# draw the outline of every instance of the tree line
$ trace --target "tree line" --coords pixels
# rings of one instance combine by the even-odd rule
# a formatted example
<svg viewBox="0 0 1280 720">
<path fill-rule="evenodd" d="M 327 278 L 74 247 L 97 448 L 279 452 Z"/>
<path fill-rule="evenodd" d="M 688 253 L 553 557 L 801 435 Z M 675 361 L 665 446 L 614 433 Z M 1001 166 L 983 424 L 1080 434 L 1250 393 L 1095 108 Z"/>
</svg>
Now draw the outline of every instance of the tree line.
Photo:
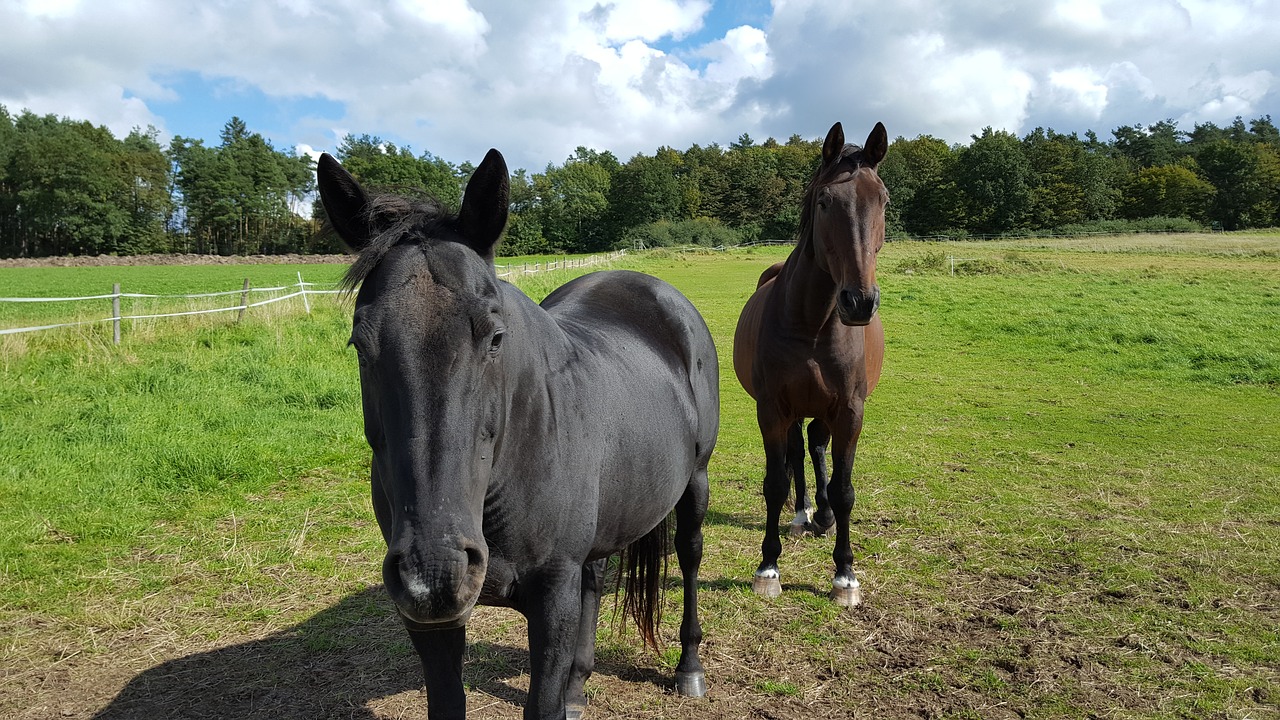
<svg viewBox="0 0 1280 720">
<path fill-rule="evenodd" d="M 1039 128 L 1023 136 L 987 127 L 967 144 L 950 144 L 929 135 L 895 139 L 879 171 L 892 196 L 886 217 L 890 236 L 951 237 L 1143 229 L 1242 229 L 1280 225 L 1280 132 L 1268 116 L 1223 127 L 1204 122 L 1185 132 L 1173 120 L 1116 128 L 1109 141 Z M 15 116 L 0 105 L 0 256 L 167 253 L 239 254 L 337 251 L 333 239 L 319 233 L 323 212 L 315 201 L 313 160 L 276 147 L 236 117 L 226 123 L 215 146 L 179 136 L 163 147 L 154 128 L 135 129 L 123 139 L 92 123 L 25 111 Z M 666 147 L 622 161 L 610 151 L 580 147 L 562 162 L 533 173 L 521 167 L 512 173 L 510 221 L 501 251 L 511 255 L 689 244 L 716 245 L 793 238 L 798 228 L 800 199 L 819 158 L 821 139 L 756 140 L 745 133 L 728 146 L 695 144 L 684 150 Z M 365 135 L 347 135 L 334 153 L 367 187 L 388 189 L 419 188 L 455 208 L 473 168 Z"/>
</svg>

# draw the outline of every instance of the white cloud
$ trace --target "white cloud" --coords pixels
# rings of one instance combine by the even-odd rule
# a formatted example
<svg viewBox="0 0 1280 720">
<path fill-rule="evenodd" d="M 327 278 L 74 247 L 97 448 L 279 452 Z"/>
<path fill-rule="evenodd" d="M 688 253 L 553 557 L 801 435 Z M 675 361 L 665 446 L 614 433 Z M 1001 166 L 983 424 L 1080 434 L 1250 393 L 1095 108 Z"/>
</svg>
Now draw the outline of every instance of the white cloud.
<svg viewBox="0 0 1280 720">
<path fill-rule="evenodd" d="M 579 14 L 588 26 L 593 27 L 598 37 L 607 43 L 622 43 L 633 40 L 652 42 L 669 35 L 679 39 L 701 28 L 703 18 L 710 9 L 711 3 L 705 0 L 695 0 L 682 2 L 670 0 L 650 0 L 646 2 L 584 2 L 570 4 L 583 7 Z"/>
<path fill-rule="evenodd" d="M 466 0 L 395 0 L 395 6 L 425 25 L 435 25 L 441 27 L 449 36 L 461 38 L 472 38 L 478 41 L 489 31 L 490 27 L 484 16 L 471 7 Z"/>
<path fill-rule="evenodd" d="M 36 18 L 57 19 L 69 17 L 77 11 L 81 4 L 80 0 L 20 0 L 17 4 L 23 14 Z"/>
<path fill-rule="evenodd" d="M 749 26 L 740 26 L 727 31 L 723 39 L 710 43 L 699 51 L 699 55 L 711 60 L 705 71 L 705 79 L 709 82 L 732 86 L 744 78 L 765 79 L 772 74 L 773 64 L 768 45 L 768 38 L 762 30 Z"/>
<path fill-rule="evenodd" d="M 1100 117 L 1107 104 L 1108 88 L 1105 82 L 1089 67 L 1075 67 L 1062 70 L 1049 71 L 1048 82 L 1054 101 L 1069 111 L 1095 119 Z"/>
<path fill-rule="evenodd" d="M 157 109 L 176 98 L 175 78 L 203 77 L 217 87 L 248 88 L 271 99 L 323 98 L 339 109 L 324 116 L 285 119 L 245 117 L 251 128 L 278 121 L 281 146 L 333 147 L 340 138 L 335 126 L 394 139 L 456 162 L 477 160 L 489 146 L 502 148 L 512 166 L 536 170 L 567 157 L 578 144 L 612 150 L 623 158 L 659 147 L 730 141 L 741 134 L 818 137 L 837 119 L 854 138 L 882 119 L 894 135 L 930 134 L 958 143 L 989 125 L 1022 133 L 1040 124 L 1064 131 L 1094 129 L 1104 136 L 1120 124 L 1149 123 L 1172 116 L 1183 122 L 1228 122 L 1235 116 L 1280 115 L 1280 0 L 1014 0 L 916 0 L 879 4 L 841 0 L 775 0 L 767 24 L 706 27 L 735 5 L 713 8 L 707 0 L 276 0 L 192 4 L 145 0 L 124 4 L 53 0 L 22 0 L 0 6 L 0 99 L 13 113 L 25 108 L 104 123 L 119 135 L 147 123 L 180 134 Z M 228 106 L 212 100 L 206 109 L 219 123 L 229 117 Z"/>
</svg>

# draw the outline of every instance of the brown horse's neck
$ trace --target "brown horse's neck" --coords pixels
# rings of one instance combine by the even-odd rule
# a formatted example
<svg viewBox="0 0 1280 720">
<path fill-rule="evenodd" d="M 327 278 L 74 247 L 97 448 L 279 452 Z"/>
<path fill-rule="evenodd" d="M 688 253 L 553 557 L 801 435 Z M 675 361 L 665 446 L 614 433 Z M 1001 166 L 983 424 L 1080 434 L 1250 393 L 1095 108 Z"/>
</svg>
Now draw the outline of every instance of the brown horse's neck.
<svg viewBox="0 0 1280 720">
<path fill-rule="evenodd" d="M 812 238 L 802 238 L 786 261 L 776 281 L 785 296 L 783 315 L 787 322 L 796 328 L 816 331 L 831 322 L 835 315 L 836 285 L 830 274 L 818 266 L 811 249 Z"/>
</svg>

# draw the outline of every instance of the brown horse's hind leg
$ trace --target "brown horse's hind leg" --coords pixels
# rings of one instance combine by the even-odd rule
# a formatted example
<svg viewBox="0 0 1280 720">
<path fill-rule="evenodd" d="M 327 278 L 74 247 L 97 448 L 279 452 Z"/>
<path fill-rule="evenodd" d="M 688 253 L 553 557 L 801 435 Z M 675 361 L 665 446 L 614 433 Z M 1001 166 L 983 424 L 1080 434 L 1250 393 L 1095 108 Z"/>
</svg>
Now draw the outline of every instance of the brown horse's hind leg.
<svg viewBox="0 0 1280 720">
<path fill-rule="evenodd" d="M 831 432 L 822 420 L 815 419 L 808 425 L 808 448 L 814 468 L 814 489 L 816 509 L 811 512 L 810 522 L 806 529 L 814 535 L 830 535 L 834 529 L 835 517 L 830 507 L 827 496 L 827 490 L 829 479 L 827 464 L 827 449 L 831 439 Z"/>
<path fill-rule="evenodd" d="M 788 432 L 787 457 L 787 469 L 792 478 L 795 490 L 795 506 L 796 514 L 791 522 L 789 532 L 792 537 L 803 536 L 807 531 L 813 516 L 813 509 L 810 503 L 806 486 L 804 463 L 804 448 L 803 419 L 799 419 L 792 426 Z"/>
<path fill-rule="evenodd" d="M 702 526 L 708 506 L 709 494 L 706 467 L 698 470 L 676 507 L 676 523 L 675 546 L 682 575 L 683 589 L 683 615 L 680 628 L 681 656 L 675 672 L 677 693 L 689 697 L 703 697 L 707 692 L 704 668 L 700 662 L 699 648 L 703 635 L 698 616 L 697 602 L 698 590 L 698 574 L 703 554 L 703 539 Z"/>
</svg>

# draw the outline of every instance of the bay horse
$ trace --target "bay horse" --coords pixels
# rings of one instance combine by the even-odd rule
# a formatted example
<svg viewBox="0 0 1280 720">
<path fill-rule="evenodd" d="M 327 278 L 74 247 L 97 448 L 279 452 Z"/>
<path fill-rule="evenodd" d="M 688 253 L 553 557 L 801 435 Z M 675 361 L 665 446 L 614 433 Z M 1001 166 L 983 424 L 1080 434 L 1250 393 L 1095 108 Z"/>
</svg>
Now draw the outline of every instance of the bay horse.
<svg viewBox="0 0 1280 720">
<path fill-rule="evenodd" d="M 369 195 L 334 157 L 321 155 L 316 176 L 330 226 L 357 256 L 343 281 L 356 295 L 351 341 L 358 356 L 365 434 L 371 450 L 372 506 L 387 547 L 382 569 L 385 586 L 422 661 L 430 718 L 463 718 L 466 706 L 462 671 L 466 625 L 475 604 L 512 607 L 527 618 L 531 678 L 524 718 L 580 717 L 585 708 L 584 683 L 594 668 L 595 637 L 607 558 L 623 551 L 623 608 L 634 616 L 646 643 L 656 648 L 657 617 L 669 535 L 666 521 L 674 508 L 674 542 L 685 590 L 676 690 L 692 697 L 706 693 L 697 605 L 703 522 L 708 504 L 707 468 L 719 427 L 718 362 L 712 338 L 701 315 L 677 289 L 649 275 L 611 270 L 580 276 L 551 293 L 540 305 L 495 275 L 494 250 L 508 218 L 509 175 L 502 154 L 492 149 L 470 178 L 460 210 L 452 214 L 433 202 L 396 195 Z"/>
<path fill-rule="evenodd" d="M 763 488 L 767 514 L 761 561 L 753 580 L 753 590 L 769 598 L 781 594 L 777 561 L 781 552 L 779 521 L 793 478 L 796 483 L 796 511 L 793 534 L 808 528 L 822 535 L 835 528 L 835 572 L 830 598 L 841 606 L 852 607 L 861 603 L 861 589 L 853 568 L 848 522 L 855 498 L 851 480 L 856 448 L 863 423 L 865 401 L 879 380 L 884 354 L 884 331 L 878 312 L 880 296 L 875 277 L 876 255 L 884 243 L 887 191 L 876 171 L 889 146 L 884 125 L 877 123 L 862 147 L 846 143 L 840 122 L 834 123 L 823 142 L 821 161 L 804 192 L 797 245 L 784 261 L 766 270 L 741 313 L 734 336 L 733 361 L 738 381 L 756 402 L 757 418 L 764 444 L 766 464 Z M 809 445 L 815 468 L 816 513 L 809 508 L 803 481 L 804 449 L 803 420 L 811 417 Z M 828 484 L 825 457 L 827 443 L 831 444 L 832 466 Z"/>
</svg>

